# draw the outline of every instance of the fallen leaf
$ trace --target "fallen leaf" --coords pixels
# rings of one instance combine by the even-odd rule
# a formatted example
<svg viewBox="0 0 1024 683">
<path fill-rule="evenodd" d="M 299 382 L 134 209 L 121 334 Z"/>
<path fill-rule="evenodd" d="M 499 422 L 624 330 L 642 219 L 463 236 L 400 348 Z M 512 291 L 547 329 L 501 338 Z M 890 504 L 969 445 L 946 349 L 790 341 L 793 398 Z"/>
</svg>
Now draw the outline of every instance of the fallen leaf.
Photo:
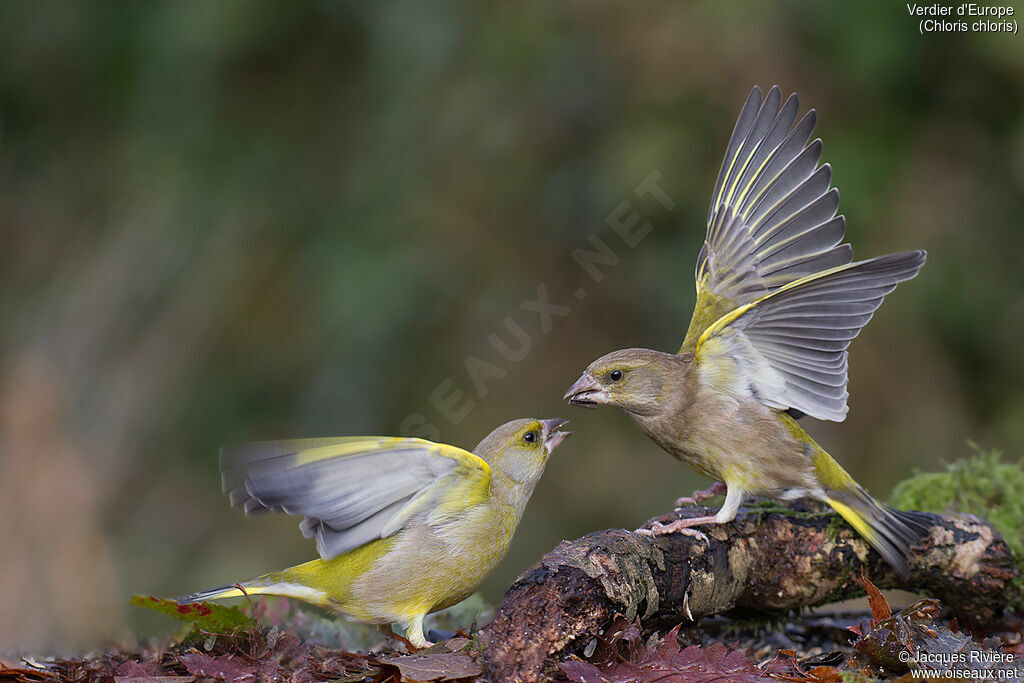
<svg viewBox="0 0 1024 683">
<path fill-rule="evenodd" d="M 18 683 L 34 683 L 40 681 L 45 681 L 54 680 L 54 676 L 38 670 L 0 665 L 0 681 L 15 681 Z"/>
<path fill-rule="evenodd" d="M 803 670 L 797 661 L 795 652 L 781 649 L 776 657 L 764 666 L 758 666 L 742 650 L 732 650 L 721 644 L 703 646 L 691 645 L 683 649 L 678 642 L 678 626 L 660 638 L 652 636 L 640 651 L 629 649 L 636 644 L 621 638 L 616 657 L 608 657 L 597 663 L 574 659 L 560 663 L 559 667 L 569 680 L 578 683 L 705 683 L 728 681 L 732 683 L 763 683 L 766 677 L 798 683 L 832 683 L 842 680 L 837 670 L 829 666 L 819 666 L 810 671 Z"/>
<path fill-rule="evenodd" d="M 469 638 L 457 636 L 444 642 L 444 646 L 451 652 L 459 652 L 465 649 L 465 647 L 471 643 Z"/>
<path fill-rule="evenodd" d="M 936 678 L 971 679 L 971 674 L 983 662 L 986 673 L 994 680 L 1021 680 L 1018 672 L 1022 669 L 1020 660 L 1005 661 L 1006 655 L 999 641 L 978 643 L 965 633 L 957 633 L 933 622 L 940 611 L 940 605 L 935 599 L 923 599 L 886 619 L 875 622 L 872 627 L 853 643 L 854 649 L 866 658 L 866 663 L 892 675 L 907 673 L 912 677 L 916 672 L 926 670 L 935 674 Z M 918 667 L 918 661 L 927 663 Z"/>
<path fill-rule="evenodd" d="M 652 638 L 638 657 L 615 663 L 603 670 L 596 665 L 576 659 L 560 663 L 559 667 L 571 681 L 578 683 L 706 683 L 725 681 L 732 683 L 762 683 L 766 675 L 783 680 L 815 682 L 820 679 L 808 677 L 790 656 L 775 660 L 767 668 L 760 668 L 742 651 L 729 649 L 720 644 L 703 647 L 692 645 L 682 649 L 677 641 L 678 626 L 660 639 Z"/>
<path fill-rule="evenodd" d="M 228 607 L 214 603 L 203 602 L 199 603 L 179 604 L 173 600 L 149 596 L 133 595 L 130 600 L 131 605 L 156 611 L 181 621 L 194 624 L 197 628 L 208 633 L 225 634 L 234 634 L 251 629 L 254 624 L 253 620 L 236 607 Z"/>
<path fill-rule="evenodd" d="M 842 683 L 843 679 L 842 675 L 836 667 L 822 666 L 817 666 L 809 669 L 808 674 L 821 683 Z"/>
<path fill-rule="evenodd" d="M 578 659 L 571 659 L 558 664 L 559 667 L 569 680 L 578 683 L 608 683 L 611 679 L 606 677 L 599 668 L 592 664 Z"/>
<path fill-rule="evenodd" d="M 158 676 L 162 675 L 162 667 L 160 663 L 155 661 L 150 661 L 142 662 L 135 660 L 129 660 L 121 664 L 115 671 L 115 676 L 134 678 L 149 676 Z"/>
<path fill-rule="evenodd" d="M 483 673 L 483 667 L 470 655 L 459 653 L 443 653 L 412 655 L 380 659 L 381 663 L 398 668 L 402 676 L 418 681 L 447 681 L 478 676 Z"/>
<path fill-rule="evenodd" d="M 861 567 L 861 580 L 868 595 L 869 604 L 874 620 L 879 621 L 892 617 L 892 611 L 886 599 L 879 589 L 868 579 L 863 567 Z"/>
<path fill-rule="evenodd" d="M 192 675 L 231 681 L 245 681 L 256 677 L 257 667 L 243 658 L 233 655 L 228 655 L 216 657 L 197 652 L 179 656 L 178 660 Z"/>
</svg>

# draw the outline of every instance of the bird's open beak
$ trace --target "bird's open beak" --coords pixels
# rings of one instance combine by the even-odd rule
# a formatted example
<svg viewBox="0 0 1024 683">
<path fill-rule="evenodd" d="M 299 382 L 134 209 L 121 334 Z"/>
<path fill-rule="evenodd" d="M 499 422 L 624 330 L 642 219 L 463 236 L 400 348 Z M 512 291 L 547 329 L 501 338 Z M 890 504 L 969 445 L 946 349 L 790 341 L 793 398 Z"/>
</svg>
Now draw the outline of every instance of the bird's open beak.
<svg viewBox="0 0 1024 683">
<path fill-rule="evenodd" d="M 543 430 L 543 441 L 546 450 L 549 454 L 569 436 L 572 432 L 564 431 L 557 431 L 558 428 L 568 423 L 568 420 L 557 418 L 542 420 Z"/>
<path fill-rule="evenodd" d="M 585 372 L 569 389 L 565 394 L 563 398 L 568 400 L 571 405 L 592 408 L 599 404 L 603 404 L 608 403 L 608 397 L 602 386 L 595 380 L 589 372 Z"/>
</svg>

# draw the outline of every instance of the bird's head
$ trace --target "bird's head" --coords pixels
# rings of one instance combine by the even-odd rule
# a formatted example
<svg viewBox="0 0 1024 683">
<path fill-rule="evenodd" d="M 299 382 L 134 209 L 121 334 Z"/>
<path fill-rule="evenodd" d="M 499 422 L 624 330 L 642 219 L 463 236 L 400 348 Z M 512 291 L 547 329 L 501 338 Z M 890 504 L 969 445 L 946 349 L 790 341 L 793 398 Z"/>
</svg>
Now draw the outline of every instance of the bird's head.
<svg viewBox="0 0 1024 683">
<path fill-rule="evenodd" d="M 528 486 L 527 496 L 542 474 L 551 453 L 571 432 L 558 430 L 569 421 L 560 418 L 542 419 L 527 418 L 512 421 L 499 426 L 480 442 L 474 450 L 475 454 L 487 461 L 492 470 L 518 483 Z"/>
<path fill-rule="evenodd" d="M 573 405 L 591 408 L 601 404 L 612 405 L 635 415 L 653 415 L 664 409 L 667 391 L 678 390 L 679 380 L 689 364 L 677 356 L 646 349 L 633 348 L 616 351 L 601 357 L 591 363 L 579 379 L 569 388 L 564 397 Z"/>
</svg>

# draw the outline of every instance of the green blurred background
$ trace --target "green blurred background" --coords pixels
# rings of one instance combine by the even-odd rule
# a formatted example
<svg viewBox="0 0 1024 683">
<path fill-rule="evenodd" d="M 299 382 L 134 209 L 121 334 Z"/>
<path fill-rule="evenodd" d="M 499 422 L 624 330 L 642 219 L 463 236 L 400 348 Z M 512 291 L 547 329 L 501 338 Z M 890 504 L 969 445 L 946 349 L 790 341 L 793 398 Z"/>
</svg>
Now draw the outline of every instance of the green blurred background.
<svg viewBox="0 0 1024 683">
<path fill-rule="evenodd" d="M 751 86 L 777 83 L 820 111 L 819 127 L 858 257 L 925 247 L 930 260 L 920 276 L 893 294 L 851 349 L 850 418 L 809 428 L 867 487 L 883 497 L 916 467 L 930 469 L 964 454 L 966 437 L 1017 455 L 1024 440 L 1024 231 L 1024 38 L 1003 34 L 921 35 L 903 3 L 774 2 L 288 3 L 191 1 L 138 3 L 0 3 L 0 652 L 88 648 L 150 624 L 126 604 L 131 593 L 178 595 L 306 560 L 315 552 L 289 518 L 244 519 L 219 492 L 218 446 L 251 439 L 326 435 L 421 433 L 424 421 L 445 441 L 470 448 L 495 425 L 517 416 L 572 417 L 575 436 L 555 454 L 506 559 L 483 588 L 490 600 L 559 540 L 610 526 L 635 527 L 705 481 L 669 458 L 617 412 L 571 409 L 559 397 L 592 358 L 621 346 L 677 349 L 693 303 L 692 269 L 703 235 L 707 203 L 734 118 Z M 596 283 L 571 256 L 602 239 L 620 260 Z M 653 229 L 632 249 L 607 224 L 623 202 Z M 515 346 L 506 318 L 527 332 L 531 348 L 520 361 L 505 361 L 487 340 L 492 333 Z M 570 307 L 545 331 L 529 304 L 542 284 L 551 302 Z M 670 211 L 634 189 L 654 171 L 675 206 Z M 475 403 L 453 424 L 429 397 L 439 388 L 446 400 Z M 481 393 L 466 371 L 468 356 L 493 365 Z"/>
</svg>

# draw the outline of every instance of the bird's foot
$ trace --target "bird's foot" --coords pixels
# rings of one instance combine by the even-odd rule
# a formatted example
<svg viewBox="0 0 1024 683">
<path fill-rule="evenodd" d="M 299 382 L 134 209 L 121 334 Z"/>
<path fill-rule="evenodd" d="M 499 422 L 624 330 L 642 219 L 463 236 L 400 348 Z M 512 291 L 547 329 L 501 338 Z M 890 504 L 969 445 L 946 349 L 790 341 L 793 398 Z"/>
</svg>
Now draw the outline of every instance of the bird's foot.
<svg viewBox="0 0 1024 683">
<path fill-rule="evenodd" d="M 700 530 L 693 528 L 693 525 L 688 523 L 693 519 L 679 519 L 667 524 L 663 524 L 659 522 L 654 522 L 648 527 L 643 527 L 636 530 L 636 534 L 652 537 L 676 533 L 692 537 L 705 542 L 709 542 L 707 536 Z"/>
<path fill-rule="evenodd" d="M 425 648 L 430 646 L 431 642 L 425 641 L 420 644 L 413 643 L 411 640 L 395 632 L 389 624 L 378 625 L 378 630 L 388 639 L 393 639 L 405 645 L 409 653 L 414 653 Z"/>
<path fill-rule="evenodd" d="M 726 485 L 720 482 L 716 482 L 706 489 L 695 491 L 688 497 L 682 497 L 676 500 L 675 507 L 679 508 L 693 506 L 697 505 L 718 495 L 723 495 L 727 493 L 727 489 Z"/>
</svg>

